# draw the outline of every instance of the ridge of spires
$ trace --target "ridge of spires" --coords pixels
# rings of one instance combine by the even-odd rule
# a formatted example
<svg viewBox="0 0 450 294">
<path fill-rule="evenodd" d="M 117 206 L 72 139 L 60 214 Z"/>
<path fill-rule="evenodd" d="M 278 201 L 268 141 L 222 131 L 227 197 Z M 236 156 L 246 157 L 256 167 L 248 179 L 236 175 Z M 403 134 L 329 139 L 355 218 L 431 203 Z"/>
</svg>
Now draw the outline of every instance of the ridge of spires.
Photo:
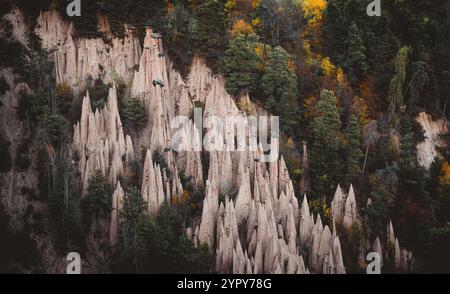
<svg viewBox="0 0 450 294">
<path fill-rule="evenodd" d="M 101 170 L 104 176 L 108 179 L 111 184 L 116 183 L 119 176 L 124 172 L 125 166 L 131 162 L 134 158 L 134 154 L 133 143 L 130 136 L 124 134 L 122 125 L 118 110 L 116 85 L 114 84 L 109 90 L 108 97 L 105 106 L 101 109 L 96 108 L 95 113 L 92 111 L 89 92 L 83 98 L 81 116 L 80 121 L 74 125 L 74 129 L 73 142 L 72 146 L 77 155 L 77 160 L 78 169 L 81 175 L 82 183 L 82 194 L 86 196 L 89 177 L 96 170 Z"/>
<path fill-rule="evenodd" d="M 309 209 L 306 194 L 300 206 L 294 192 L 293 185 L 283 157 L 266 165 L 255 160 L 260 154 L 260 148 L 255 152 L 241 152 L 237 157 L 227 152 L 211 152 L 206 191 L 201 219 L 187 230 L 187 236 L 197 244 L 206 243 L 216 251 L 216 271 L 224 273 L 310 273 L 345 273 L 340 241 L 334 222 L 341 224 L 349 231 L 354 221 L 361 223 L 352 184 L 346 196 L 338 184 L 332 203 L 333 230 L 323 224 L 319 214 L 314 218 Z M 146 130 L 151 132 L 150 141 L 142 144 L 147 147 L 144 161 L 141 192 L 148 205 L 148 214 L 154 216 L 164 201 L 171 203 L 171 197 L 181 194 L 183 190 L 172 151 L 165 153 L 173 177 L 169 179 L 166 171 L 152 159 L 152 153 L 156 148 L 167 146 L 171 135 L 168 122 L 175 113 L 175 100 L 168 95 L 171 89 L 164 58 L 155 61 L 156 55 L 162 53 L 162 44 L 148 37 L 153 32 L 148 28 L 139 70 L 134 75 L 132 92 L 141 98 L 151 118 Z M 89 175 L 94 169 L 101 169 L 111 183 L 117 183 L 113 198 L 110 233 L 111 244 L 116 243 L 121 205 L 125 193 L 118 179 L 126 167 L 135 157 L 131 137 L 124 135 L 118 110 L 116 85 L 109 90 L 107 103 L 103 109 L 92 111 L 88 91 L 83 99 L 81 119 L 74 127 L 73 146 L 80 158 L 78 165 L 83 181 L 83 190 L 85 194 Z M 196 94 L 205 93 L 205 115 L 238 113 L 238 109 L 224 89 L 222 78 L 211 80 L 209 93 L 205 91 L 206 79 L 205 73 L 186 88 Z M 178 159 L 195 179 L 196 186 L 203 184 L 201 160 L 198 153 L 192 157 L 185 154 L 185 160 Z M 400 267 L 411 261 L 410 253 L 401 249 L 390 222 L 388 231 L 395 247 L 395 266 Z M 219 194 L 226 194 L 233 186 L 239 190 L 235 200 L 226 195 L 224 201 L 219 201 Z M 152 83 L 154 78 L 160 79 L 167 87 L 156 86 Z M 377 237 L 373 246 L 381 253 L 381 243 Z M 188 107 L 182 107 L 184 112 L 193 105 L 185 98 Z M 197 65 L 193 65 L 193 71 L 200 70 Z M 186 131 L 195 132 L 195 128 Z"/>
</svg>

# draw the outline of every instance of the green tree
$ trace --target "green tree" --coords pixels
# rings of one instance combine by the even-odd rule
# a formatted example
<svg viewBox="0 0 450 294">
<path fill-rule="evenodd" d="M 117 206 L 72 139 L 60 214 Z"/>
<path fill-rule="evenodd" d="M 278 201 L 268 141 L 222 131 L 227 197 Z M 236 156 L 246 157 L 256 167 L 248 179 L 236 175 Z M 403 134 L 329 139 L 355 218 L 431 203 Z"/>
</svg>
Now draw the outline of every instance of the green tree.
<svg viewBox="0 0 450 294">
<path fill-rule="evenodd" d="M 264 74 L 262 77 L 263 91 L 267 98 L 267 106 L 275 114 L 280 116 L 281 129 L 288 133 L 292 133 L 299 120 L 298 92 L 297 85 L 297 76 L 289 67 L 290 56 L 282 47 L 276 46 L 269 55 L 269 61 Z"/>
<path fill-rule="evenodd" d="M 360 163 L 363 156 L 361 149 L 360 138 L 361 137 L 357 119 L 353 112 L 350 116 L 348 124 L 345 133 L 346 138 L 345 155 L 346 155 L 345 166 L 346 180 L 348 184 L 352 183 L 356 183 L 357 179 L 361 174 L 361 168 Z"/>
<path fill-rule="evenodd" d="M 213 71 L 217 71 L 218 67 L 218 62 L 223 54 L 226 46 L 227 26 L 223 3 L 217 0 L 206 0 L 205 2 L 198 6 L 192 30 L 193 38 L 197 48 L 198 48 L 197 53 L 205 59 L 207 63 Z"/>
<path fill-rule="evenodd" d="M 164 41 L 168 44 L 165 48 L 168 52 L 174 65 L 174 68 L 178 70 L 183 77 L 187 77 L 189 73 L 190 67 L 194 53 L 193 39 L 193 34 L 191 34 L 191 25 L 196 23 L 195 19 L 190 11 L 193 4 L 186 0 L 181 1 L 174 1 L 173 6 L 174 4 L 173 10 L 168 12 L 163 28 Z"/>
<path fill-rule="evenodd" d="M 450 186 L 448 183 L 448 175 L 445 174 L 446 170 L 444 167 L 448 168 L 448 162 L 442 159 L 436 158 L 430 168 L 430 177 L 426 179 L 427 183 L 427 190 L 431 199 L 431 206 L 428 215 L 426 235 L 424 239 L 425 247 L 424 249 L 425 255 L 423 259 L 425 263 L 425 269 L 437 273 L 447 271 L 448 257 L 447 251 L 450 245 Z"/>
<path fill-rule="evenodd" d="M 398 175 L 399 179 L 398 188 L 398 204 L 396 207 L 395 215 L 399 218 L 398 224 L 402 240 L 406 244 L 416 246 L 425 242 L 424 235 L 426 218 L 422 211 L 428 210 L 430 204 L 429 195 L 425 188 L 425 170 L 419 164 L 416 154 L 416 147 L 417 143 L 414 136 L 412 119 L 404 113 L 400 120 L 401 131 L 400 150 L 400 158 L 398 161 L 399 168 Z"/>
<path fill-rule="evenodd" d="M 51 113 L 46 111 L 40 118 L 39 123 L 39 139 L 43 140 L 43 141 L 53 145 L 53 146 L 58 147 L 61 145 L 64 139 L 64 130 L 65 132 L 64 126 L 65 122 L 62 116 L 55 113 Z"/>
<path fill-rule="evenodd" d="M 378 185 L 375 189 L 370 195 L 372 201 L 371 205 L 362 209 L 367 216 L 369 226 L 374 235 L 384 231 L 387 223 L 389 222 L 390 216 L 391 211 L 394 204 L 394 196 L 382 185 Z"/>
<path fill-rule="evenodd" d="M 153 224 L 150 220 L 146 212 L 147 203 L 145 202 L 138 189 L 134 186 L 129 186 L 125 195 L 123 205 L 123 209 L 120 213 L 120 216 L 123 220 L 120 226 L 119 233 L 119 241 L 117 247 L 117 251 L 113 259 L 112 266 L 114 272 L 131 273 L 136 273 L 143 272 L 145 261 L 148 260 L 148 254 L 146 240 L 153 229 Z"/>
<path fill-rule="evenodd" d="M 123 110 L 123 120 L 126 127 L 133 128 L 139 128 L 145 125 L 147 117 L 146 114 L 144 106 L 142 102 L 139 98 L 135 97 L 132 97 L 125 105 L 125 106 Z"/>
<path fill-rule="evenodd" d="M 390 82 L 389 89 L 388 99 L 389 103 L 388 116 L 390 124 L 397 127 L 398 114 L 403 106 L 403 85 L 405 80 L 406 74 L 406 68 L 408 61 L 408 47 L 402 47 L 398 52 L 394 60 L 395 68 L 395 73 L 393 77 Z"/>
<path fill-rule="evenodd" d="M 256 55 L 254 46 L 258 39 L 256 35 L 251 35 L 247 37 L 240 34 L 233 38 L 230 42 L 222 60 L 220 68 L 220 73 L 226 77 L 226 86 L 227 90 L 231 95 L 236 96 L 243 92 L 250 92 L 254 90 L 257 76 L 256 75 L 258 67 L 258 56 Z"/>
<path fill-rule="evenodd" d="M 317 104 L 317 111 L 319 114 L 314 120 L 312 124 L 312 132 L 313 142 L 311 150 L 310 171 L 312 178 L 312 187 L 314 192 L 321 198 L 326 195 L 327 201 L 341 179 L 341 160 L 339 156 L 339 151 L 341 146 L 340 137 L 340 130 L 341 124 L 336 98 L 333 92 L 325 89 L 321 91 L 320 99 Z"/>
<path fill-rule="evenodd" d="M 187 237 L 180 217 L 173 208 L 172 208 L 165 202 L 160 208 L 156 221 L 156 241 L 149 246 L 159 250 L 153 252 L 158 252 L 159 258 L 153 256 L 150 260 L 150 262 L 158 260 L 162 263 L 158 264 L 152 264 L 154 273 L 162 270 L 163 272 L 180 273 L 186 272 L 193 273 L 207 273 L 212 271 L 212 267 L 214 262 L 214 258 L 207 246 L 201 246 L 197 248 L 192 243 Z"/>
<path fill-rule="evenodd" d="M 323 47 L 326 55 L 331 57 L 334 62 L 338 65 L 342 65 L 345 61 L 346 43 L 346 38 L 348 30 L 344 23 L 345 16 L 342 14 L 346 11 L 341 7 L 344 2 L 339 0 L 337 1 L 328 1 L 327 6 L 325 10 L 324 17 L 324 24 L 323 28 L 324 42 Z"/>
<path fill-rule="evenodd" d="M 57 250 L 60 252 L 65 252 L 69 249 L 74 250 L 83 250 L 85 241 L 81 225 L 81 220 L 79 208 L 79 203 L 80 199 L 76 190 L 73 177 L 73 170 L 69 160 L 67 149 L 61 148 L 56 154 L 52 152 L 48 158 L 48 178 L 46 176 L 48 188 L 48 203 L 50 214 L 51 226 L 54 230 Z"/>
<path fill-rule="evenodd" d="M 349 73 L 350 80 L 354 83 L 364 77 L 368 69 L 368 65 L 366 59 L 366 49 L 360 35 L 359 29 L 355 23 L 352 23 L 349 29 L 348 40 L 348 53 L 346 63 Z"/>
<path fill-rule="evenodd" d="M 399 162 L 400 168 L 405 171 L 411 171 L 419 167 L 419 164 L 416 155 L 415 148 L 416 150 L 416 145 L 414 141 L 414 136 L 412 124 L 410 117 L 406 115 L 402 115 L 400 123 L 401 129 L 400 152 L 400 158 Z"/>
<path fill-rule="evenodd" d="M 336 64 L 341 66 L 345 64 L 349 51 L 351 38 L 353 33 L 351 27 L 355 24 L 356 31 L 361 30 L 362 32 L 373 33 L 375 28 L 371 22 L 365 17 L 367 4 L 364 0 L 335 0 L 333 1 L 327 1 L 327 6 L 324 12 L 324 21 L 323 32 L 324 42 L 323 46 L 326 54 L 331 57 Z M 360 37 L 363 45 L 366 42 L 365 37 L 357 32 L 358 38 Z"/>
<path fill-rule="evenodd" d="M 83 221 L 84 223 L 89 229 L 93 216 L 98 223 L 100 218 L 105 218 L 108 216 L 111 209 L 111 197 L 113 190 L 111 186 L 106 179 L 103 174 L 101 170 L 95 170 L 88 180 L 88 188 L 87 190 L 88 194 L 82 199 Z"/>
<path fill-rule="evenodd" d="M 124 201 L 123 211 L 121 212 L 122 222 L 119 233 L 119 241 L 116 254 L 112 266 L 114 272 L 131 273 L 208 273 L 212 271 L 214 257 L 208 248 L 204 246 L 196 247 L 186 236 L 180 215 L 164 201 L 159 210 L 158 215 L 154 218 L 149 217 L 146 212 L 147 205 L 143 199 L 139 191 L 134 187 L 130 187 L 127 192 Z"/>
</svg>

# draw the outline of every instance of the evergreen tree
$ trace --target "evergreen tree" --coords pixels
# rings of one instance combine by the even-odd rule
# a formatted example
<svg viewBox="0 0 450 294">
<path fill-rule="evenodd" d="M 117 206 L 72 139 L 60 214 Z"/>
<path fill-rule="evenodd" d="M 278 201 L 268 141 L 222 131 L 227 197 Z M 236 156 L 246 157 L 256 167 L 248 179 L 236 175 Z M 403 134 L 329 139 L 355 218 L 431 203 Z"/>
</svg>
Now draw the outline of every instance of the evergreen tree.
<svg viewBox="0 0 450 294">
<path fill-rule="evenodd" d="M 437 156 L 430 167 L 430 175 L 426 179 L 426 190 L 429 194 L 430 198 L 430 207 L 427 214 L 425 237 L 421 240 L 424 247 L 419 251 L 424 253 L 423 261 L 425 270 L 434 273 L 440 273 L 448 271 L 448 256 L 447 252 L 450 245 L 450 177 L 448 161 Z"/>
<path fill-rule="evenodd" d="M 341 124 L 336 98 L 333 92 L 325 89 L 321 91 L 320 99 L 317 104 L 317 112 L 320 114 L 314 120 L 312 124 L 312 129 L 313 143 L 311 148 L 310 165 L 310 172 L 312 176 L 312 185 L 313 191 L 322 199 L 325 195 L 329 200 L 336 186 L 341 179 L 341 161 L 339 156 L 340 144 L 340 130 Z"/>
<path fill-rule="evenodd" d="M 345 46 L 346 42 L 345 37 L 348 31 L 343 23 L 343 10 L 340 5 L 342 1 L 329 1 L 325 10 L 324 17 L 323 35 L 324 41 L 323 45 L 326 56 L 330 56 L 334 63 L 338 65 L 342 65 L 345 60 L 345 53 L 346 51 Z"/>
<path fill-rule="evenodd" d="M 186 0 L 174 2 L 173 10 L 169 11 L 162 29 L 163 30 L 164 40 L 166 44 L 165 48 L 168 52 L 174 65 L 174 68 L 179 71 L 182 76 L 185 77 L 189 74 L 190 66 L 191 65 L 194 52 L 193 39 L 193 34 L 191 34 L 191 24 L 196 23 L 195 19 L 191 16 L 190 9 L 191 3 L 193 3 Z"/>
<path fill-rule="evenodd" d="M 42 117 L 40 117 L 39 124 L 39 134 L 40 139 L 47 143 L 51 144 L 55 147 L 59 147 L 61 145 L 64 138 L 64 125 L 65 121 L 61 115 L 55 113 L 51 113 L 46 111 Z"/>
<path fill-rule="evenodd" d="M 161 206 L 157 215 L 154 219 L 147 214 L 147 205 L 136 187 L 130 186 L 127 191 L 125 196 L 123 209 L 121 213 L 122 223 L 119 230 L 119 241 L 116 254 L 113 259 L 112 267 L 114 272 L 127 273 L 211 273 L 214 262 L 214 257 L 207 246 L 203 246 L 195 247 L 193 243 L 187 238 L 180 215 L 165 202 Z"/>
<path fill-rule="evenodd" d="M 289 67 L 289 55 L 284 49 L 278 46 L 272 50 L 269 56 L 269 61 L 264 74 L 262 77 L 263 91 L 267 98 L 267 104 L 273 113 L 280 116 L 281 129 L 288 133 L 292 133 L 299 120 L 299 114 L 297 82 L 297 76 Z"/>
<path fill-rule="evenodd" d="M 144 272 L 145 264 L 149 254 L 146 242 L 146 240 L 153 229 L 153 225 L 146 212 L 147 204 L 136 187 L 130 185 L 126 192 L 123 203 L 123 209 L 120 213 L 120 217 L 123 219 L 119 229 L 119 237 L 116 254 L 115 255 L 112 262 L 112 267 L 114 272 L 123 273 L 140 273 Z"/>
<path fill-rule="evenodd" d="M 135 97 L 132 97 L 126 104 L 123 110 L 123 120 L 126 127 L 133 128 L 139 128 L 145 125 L 146 119 L 146 114 L 143 103 L 142 102 L 139 98 Z"/>
<path fill-rule="evenodd" d="M 398 192 L 397 188 L 399 180 L 397 176 L 397 168 L 394 166 L 387 166 L 386 168 L 375 171 L 372 175 L 371 183 L 373 189 L 370 195 L 372 202 L 370 206 L 362 208 L 367 217 L 370 230 L 374 235 L 374 239 L 379 232 L 384 232 L 386 225 L 391 217 L 391 213 L 395 205 Z"/>
<path fill-rule="evenodd" d="M 360 35 L 359 29 L 355 23 L 352 23 L 349 29 L 348 39 L 347 43 L 348 49 L 348 53 L 346 63 L 349 73 L 350 80 L 354 83 L 364 77 L 367 72 L 368 68 L 365 55 L 366 49 Z"/>
<path fill-rule="evenodd" d="M 224 10 L 224 6 L 219 0 L 206 0 L 205 2 L 198 6 L 192 31 L 194 41 L 198 49 L 197 53 L 206 59 L 207 64 L 215 71 L 218 69 L 218 62 L 223 54 L 226 44 L 227 28 Z"/>
<path fill-rule="evenodd" d="M 416 152 L 416 147 L 417 143 L 414 137 L 413 127 L 411 118 L 407 115 L 403 115 L 400 120 L 401 130 L 400 150 L 399 169 L 399 177 L 400 181 L 399 186 L 399 193 L 410 198 L 417 204 L 424 203 L 427 193 L 425 190 L 425 184 L 423 175 L 425 171 L 419 164 Z"/>
<path fill-rule="evenodd" d="M 450 220 L 450 172 L 449 174 L 450 166 L 448 160 L 436 157 L 431 165 L 430 170 L 430 177 L 426 179 L 427 181 L 427 185 L 426 189 L 428 192 L 432 200 L 432 207 L 433 207 L 431 215 L 434 225 L 439 226 L 446 226 Z"/>
<path fill-rule="evenodd" d="M 230 42 L 221 63 L 220 71 L 226 78 L 226 87 L 228 92 L 232 95 L 236 96 L 242 92 L 250 92 L 254 90 L 256 81 L 256 75 L 258 67 L 258 57 L 255 52 L 255 44 L 258 40 L 256 35 L 245 36 L 240 34 L 233 38 Z"/>
<path fill-rule="evenodd" d="M 367 28 L 368 19 L 364 17 L 367 4 L 364 0 L 335 0 L 333 1 L 328 1 L 324 14 L 324 19 L 323 34 L 324 42 L 323 47 L 326 55 L 331 57 L 334 63 L 340 66 L 344 65 L 348 56 L 349 51 L 352 38 L 357 37 L 362 46 L 364 46 L 364 37 L 359 35 L 358 28 L 364 32 Z M 354 25 L 357 30 L 352 32 L 351 28 Z"/>
<path fill-rule="evenodd" d="M 423 246 L 418 244 L 425 244 L 426 218 L 422 211 L 426 211 L 430 207 L 429 195 L 425 188 L 425 170 L 419 164 L 416 154 L 416 148 L 417 142 L 415 142 L 412 121 L 410 117 L 406 115 L 402 115 L 400 122 L 401 130 L 399 170 L 398 175 L 399 179 L 398 188 L 398 199 L 395 214 L 399 220 L 398 225 L 402 241 L 406 244 L 412 245 L 416 248 Z"/>
<path fill-rule="evenodd" d="M 363 156 L 360 146 L 360 132 L 356 116 L 352 113 L 350 116 L 348 125 L 345 132 L 346 138 L 346 146 L 345 150 L 346 158 L 345 164 L 346 180 L 348 184 L 352 183 L 355 184 L 358 178 L 361 174 L 361 168 L 360 163 Z"/>
<path fill-rule="evenodd" d="M 415 148 L 416 144 L 414 142 L 412 124 L 411 120 L 408 116 L 404 115 L 401 118 L 401 132 L 400 153 L 400 157 L 399 164 L 401 169 L 406 171 L 410 171 L 418 168 L 418 163 L 416 155 Z"/>
<path fill-rule="evenodd" d="M 392 129 L 390 126 L 389 119 L 388 115 L 384 114 L 378 122 L 377 129 L 380 135 L 380 138 L 378 142 L 377 155 L 379 161 L 386 163 L 390 163 L 394 162 L 397 158 L 396 150 L 392 147 L 397 147 L 392 145 L 393 136 Z"/>
<path fill-rule="evenodd" d="M 395 72 L 394 76 L 391 80 L 389 88 L 388 100 L 389 100 L 388 118 L 391 125 L 397 126 L 398 114 L 400 110 L 403 105 L 403 85 L 405 80 L 406 72 L 406 66 L 408 62 L 408 47 L 402 47 L 398 52 L 396 56 L 394 61 L 395 65 Z"/>
<path fill-rule="evenodd" d="M 74 185 L 73 172 L 66 149 L 61 148 L 56 154 L 52 152 L 48 162 L 48 203 L 52 228 L 54 229 L 57 249 L 60 252 L 66 252 L 67 249 L 74 250 L 82 250 L 84 247 L 84 239 L 81 222 L 79 207 L 79 198 Z"/>
<path fill-rule="evenodd" d="M 96 170 L 90 177 L 88 181 L 88 195 L 84 197 L 82 202 L 83 216 L 83 220 L 86 225 L 89 229 L 93 216 L 98 223 L 100 218 L 107 218 L 111 209 L 111 197 L 113 190 L 111 186 L 106 179 L 103 174 L 101 170 Z"/>
</svg>

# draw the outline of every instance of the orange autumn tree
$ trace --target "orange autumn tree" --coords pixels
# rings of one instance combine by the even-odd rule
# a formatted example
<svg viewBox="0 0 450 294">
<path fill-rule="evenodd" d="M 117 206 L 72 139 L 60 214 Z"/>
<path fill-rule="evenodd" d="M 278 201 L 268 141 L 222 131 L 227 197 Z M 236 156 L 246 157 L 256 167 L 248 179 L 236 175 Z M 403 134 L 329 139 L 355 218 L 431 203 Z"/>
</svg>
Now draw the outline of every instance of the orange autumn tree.
<svg viewBox="0 0 450 294">
<path fill-rule="evenodd" d="M 444 161 L 441 167 L 441 174 L 439 177 L 439 181 L 440 185 L 445 186 L 445 185 L 450 186 L 450 166 L 448 162 L 449 161 Z"/>
<path fill-rule="evenodd" d="M 241 19 L 235 21 L 231 29 L 231 35 L 234 37 L 240 34 L 246 36 L 250 35 L 255 33 L 252 26 L 245 21 Z"/>
<path fill-rule="evenodd" d="M 370 120 L 369 117 L 369 113 L 368 106 L 364 98 L 362 98 L 358 96 L 354 96 L 352 99 L 352 108 L 355 112 L 357 114 L 360 130 L 363 130 Z"/>
</svg>

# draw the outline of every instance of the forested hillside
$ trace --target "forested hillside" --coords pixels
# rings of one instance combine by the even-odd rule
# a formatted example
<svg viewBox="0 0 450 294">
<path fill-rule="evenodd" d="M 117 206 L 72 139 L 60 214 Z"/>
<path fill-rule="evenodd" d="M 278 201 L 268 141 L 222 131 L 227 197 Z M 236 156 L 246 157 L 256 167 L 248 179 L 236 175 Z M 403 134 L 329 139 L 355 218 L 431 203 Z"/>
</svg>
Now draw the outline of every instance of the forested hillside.
<svg viewBox="0 0 450 294">
<path fill-rule="evenodd" d="M 70 251 L 80 252 L 89 272 L 209 272 L 286 272 L 290 269 L 265 257 L 286 247 L 298 272 L 324 272 L 337 247 L 347 274 L 365 271 L 364 254 L 382 248 L 385 273 L 410 271 L 422 273 L 450 271 L 450 175 L 448 133 L 450 85 L 450 0 L 425 1 L 382 0 L 382 16 L 370 17 L 366 14 L 367 0 L 114 0 L 82 1 L 81 17 L 66 16 L 67 1 L 41 1 L 7 0 L 0 9 L 0 241 L 0 272 L 64 272 L 65 256 Z M 260 167 L 257 159 L 203 152 L 192 154 L 176 153 L 163 144 L 170 136 L 168 120 L 181 113 L 191 118 L 194 106 L 205 110 L 252 115 L 269 113 L 280 117 L 280 163 Z M 252 232 L 263 233 L 249 225 L 267 211 L 267 227 L 273 228 L 285 245 L 268 245 L 272 239 L 258 243 Z M 270 186 L 271 204 L 242 204 L 257 198 L 258 182 L 265 189 L 263 182 Z M 331 242 L 330 253 L 318 250 L 318 261 L 311 256 L 322 238 Z M 303 229 L 306 213 L 312 222 L 306 242 Z M 351 223 L 335 216 L 352 210 Z M 414 266 L 400 267 L 404 259 L 415 260 Z M 148 85 L 147 77 L 152 76 L 153 85 Z M 264 261 L 258 266 L 258 253 Z M 229 187 L 223 183 L 230 177 Z M 151 202 L 153 192 L 157 200 Z"/>
</svg>

